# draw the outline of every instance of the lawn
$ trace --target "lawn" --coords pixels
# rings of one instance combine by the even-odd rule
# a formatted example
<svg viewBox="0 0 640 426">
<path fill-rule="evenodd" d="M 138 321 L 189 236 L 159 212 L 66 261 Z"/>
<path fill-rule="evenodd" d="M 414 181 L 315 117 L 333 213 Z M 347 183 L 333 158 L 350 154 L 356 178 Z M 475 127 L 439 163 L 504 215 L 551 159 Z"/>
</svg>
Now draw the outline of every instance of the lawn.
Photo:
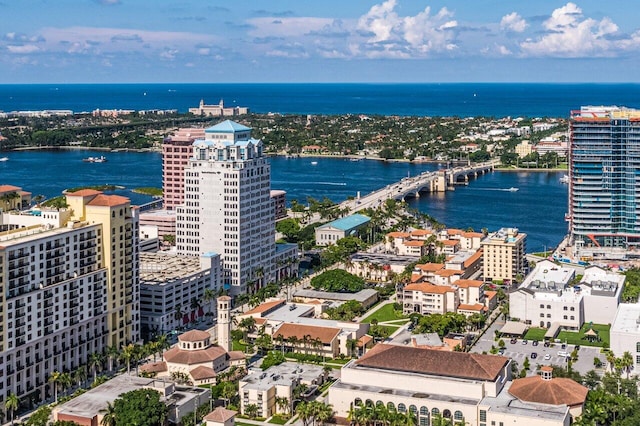
<svg viewBox="0 0 640 426">
<path fill-rule="evenodd" d="M 544 336 L 547 330 L 542 328 L 529 328 L 529 329 L 525 335 L 524 338 L 528 340 L 535 340 L 540 341 L 544 340 Z"/>
<path fill-rule="evenodd" d="M 283 416 L 277 414 L 273 416 L 272 416 L 268 423 L 271 423 L 280 425 L 284 425 L 288 420 L 288 418 L 284 418 Z"/>
<path fill-rule="evenodd" d="M 606 347 L 608 348 L 610 344 L 610 325 L 594 324 L 590 326 L 587 322 L 582 327 L 579 332 L 564 331 L 564 330 L 559 333 L 557 339 L 570 344 L 587 346 Z M 591 326 L 598 334 L 600 340 L 595 342 L 591 342 L 584 338 L 584 334 Z"/>
<path fill-rule="evenodd" d="M 394 303 L 390 303 L 383 306 L 372 314 L 365 318 L 360 322 L 365 323 L 371 323 L 372 320 L 376 319 L 380 323 L 388 321 L 399 320 L 407 318 L 398 312 L 394 310 Z"/>
</svg>

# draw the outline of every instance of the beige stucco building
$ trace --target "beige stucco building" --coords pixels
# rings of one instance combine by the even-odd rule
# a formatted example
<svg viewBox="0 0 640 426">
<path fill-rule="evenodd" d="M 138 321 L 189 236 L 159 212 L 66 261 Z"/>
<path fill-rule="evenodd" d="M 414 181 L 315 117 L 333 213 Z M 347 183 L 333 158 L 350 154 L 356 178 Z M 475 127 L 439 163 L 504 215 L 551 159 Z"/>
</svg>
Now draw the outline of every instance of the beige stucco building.
<svg viewBox="0 0 640 426">
<path fill-rule="evenodd" d="M 482 240 L 481 245 L 483 252 L 483 274 L 485 281 L 498 280 L 514 281 L 516 278 L 525 274 L 527 265 L 526 256 L 526 234 L 518 232 L 517 228 L 503 228 L 489 235 Z"/>
</svg>

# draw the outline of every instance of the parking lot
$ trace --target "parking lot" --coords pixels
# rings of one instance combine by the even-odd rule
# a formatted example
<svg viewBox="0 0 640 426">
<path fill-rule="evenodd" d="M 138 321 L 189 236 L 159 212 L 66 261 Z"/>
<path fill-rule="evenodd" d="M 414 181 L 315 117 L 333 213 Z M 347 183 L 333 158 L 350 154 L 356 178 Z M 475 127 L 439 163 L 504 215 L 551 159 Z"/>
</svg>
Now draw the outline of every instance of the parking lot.
<svg viewBox="0 0 640 426">
<path fill-rule="evenodd" d="M 574 349 L 574 345 L 567 345 L 564 350 L 561 343 L 551 343 L 549 347 L 545 347 L 543 342 L 538 342 L 537 347 L 531 340 L 524 344 L 522 339 L 517 339 L 515 343 L 511 343 L 510 339 L 503 339 L 505 344 L 503 356 L 510 357 L 518 363 L 519 368 L 522 368 L 525 358 L 529 357 L 531 369 L 534 370 L 536 365 L 546 365 L 567 366 L 567 357 L 558 354 L 565 351 L 569 356 Z M 572 369 L 583 374 L 594 368 L 594 357 L 598 357 L 602 362 L 606 364 L 606 359 L 604 355 L 600 353 L 600 348 L 581 346 L 578 352 L 578 361 L 573 363 Z M 531 358 L 532 353 L 536 352 L 536 358 Z"/>
</svg>

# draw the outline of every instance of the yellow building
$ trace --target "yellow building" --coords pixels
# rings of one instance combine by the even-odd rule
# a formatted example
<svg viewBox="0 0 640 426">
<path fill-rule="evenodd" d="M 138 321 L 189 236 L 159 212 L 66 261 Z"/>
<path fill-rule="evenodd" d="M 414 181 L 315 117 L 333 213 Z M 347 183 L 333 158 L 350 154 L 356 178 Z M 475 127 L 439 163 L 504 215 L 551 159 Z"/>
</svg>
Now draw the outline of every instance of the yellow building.
<svg viewBox="0 0 640 426">
<path fill-rule="evenodd" d="M 518 232 L 517 228 L 503 228 L 498 231 L 486 237 L 481 243 L 483 250 L 483 275 L 485 281 L 498 280 L 506 280 L 511 281 L 515 280 L 519 275 L 523 276 L 525 274 L 526 260 L 526 234 Z"/>
</svg>

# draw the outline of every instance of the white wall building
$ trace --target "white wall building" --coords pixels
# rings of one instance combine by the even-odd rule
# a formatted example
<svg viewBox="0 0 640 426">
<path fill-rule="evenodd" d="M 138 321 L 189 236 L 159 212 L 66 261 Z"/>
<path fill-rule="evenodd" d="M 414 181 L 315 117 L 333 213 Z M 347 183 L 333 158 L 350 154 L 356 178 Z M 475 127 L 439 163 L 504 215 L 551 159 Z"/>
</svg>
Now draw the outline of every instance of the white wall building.
<svg viewBox="0 0 640 426">
<path fill-rule="evenodd" d="M 275 227 L 273 203 L 270 197 L 270 166 L 262 151 L 262 141 L 250 138 L 251 129 L 232 121 L 227 120 L 205 130 L 205 139 L 194 141 L 193 154 L 185 171 L 185 204 L 177 208 L 177 252 L 196 257 L 208 252 L 219 253 L 222 259 L 223 275 L 223 285 L 234 295 L 255 291 L 268 282 L 275 280 Z"/>
<path fill-rule="evenodd" d="M 634 362 L 632 374 L 637 375 L 640 370 L 640 303 L 628 304 L 623 304 L 618 305 L 618 310 L 610 330 L 610 348 L 616 357 L 622 357 L 624 353 L 628 351 L 632 354 Z"/>
</svg>

